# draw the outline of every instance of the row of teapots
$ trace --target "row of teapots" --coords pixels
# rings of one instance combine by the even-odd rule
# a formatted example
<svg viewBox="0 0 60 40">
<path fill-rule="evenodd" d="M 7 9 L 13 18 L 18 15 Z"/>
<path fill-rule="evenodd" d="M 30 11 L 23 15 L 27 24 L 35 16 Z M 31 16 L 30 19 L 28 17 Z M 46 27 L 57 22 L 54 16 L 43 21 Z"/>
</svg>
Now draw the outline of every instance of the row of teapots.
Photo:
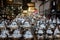
<svg viewBox="0 0 60 40">
<path fill-rule="evenodd" d="M 24 37 L 26 39 L 30 38 L 34 38 L 34 35 L 36 35 L 38 39 L 41 38 L 45 38 L 43 37 L 47 38 L 50 37 L 48 38 L 58 37 L 59 39 L 60 35 L 60 32 L 58 27 L 57 26 L 55 30 L 54 31 L 54 32 L 50 29 L 52 28 L 48 28 L 46 31 L 42 29 L 38 29 L 35 33 L 36 34 L 32 34 L 35 32 L 33 32 L 34 30 L 29 29 L 24 31 L 24 34 L 21 34 L 21 30 L 19 29 L 15 29 L 11 35 L 9 32 L 10 31 L 6 29 L 2 30 L 1 30 L 0 34 L 0 38 L 8 38 L 6 37 L 11 38 L 19 38 Z M 45 32 L 44 33 L 44 31 L 45 31 Z"/>
</svg>

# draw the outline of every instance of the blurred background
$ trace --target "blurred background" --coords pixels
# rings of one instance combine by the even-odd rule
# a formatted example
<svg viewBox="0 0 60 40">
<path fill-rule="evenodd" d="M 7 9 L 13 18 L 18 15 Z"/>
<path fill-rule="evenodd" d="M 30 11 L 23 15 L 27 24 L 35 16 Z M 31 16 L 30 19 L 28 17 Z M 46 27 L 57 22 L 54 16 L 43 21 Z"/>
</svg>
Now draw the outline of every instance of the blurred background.
<svg viewBox="0 0 60 40">
<path fill-rule="evenodd" d="M 60 40 L 60 0 L 0 0 L 0 40 Z"/>
<path fill-rule="evenodd" d="M 16 15 L 21 14 L 23 14 L 21 13 L 25 10 L 27 11 L 34 10 L 32 11 L 36 10 L 38 13 L 39 14 L 45 14 L 47 17 L 48 14 L 52 15 L 56 14 L 57 17 L 60 17 L 59 12 L 60 14 L 60 2 L 59 4 L 60 1 L 58 0 L 0 0 L 0 9 L 1 13 L 0 11 L 0 16 L 6 19 L 9 19 L 8 16 L 14 18 L 12 17 L 16 17 Z M 27 13 L 30 14 L 30 13 L 31 12 Z"/>
</svg>

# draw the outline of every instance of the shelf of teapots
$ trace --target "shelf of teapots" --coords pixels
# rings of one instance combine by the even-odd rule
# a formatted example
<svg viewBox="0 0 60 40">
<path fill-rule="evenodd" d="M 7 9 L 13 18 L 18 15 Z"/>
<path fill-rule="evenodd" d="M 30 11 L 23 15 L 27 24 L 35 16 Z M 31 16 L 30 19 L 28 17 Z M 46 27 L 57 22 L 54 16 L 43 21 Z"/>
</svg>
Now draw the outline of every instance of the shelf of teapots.
<svg viewBox="0 0 60 40">
<path fill-rule="evenodd" d="M 56 25 L 56 23 L 39 23 L 39 24 L 36 24 L 36 26 L 39 25 L 39 26 L 46 26 L 51 24 L 51 25 Z M 14 28 L 15 28 L 14 26 L 18 27 L 19 25 L 18 26 L 16 22 L 12 22 L 11 25 L 9 25 L 10 26 Z M 2 27 L 5 27 L 5 24 L 8 24 L 4 22 L 4 21 L 0 24 L 0 28 L 2 26 Z M 28 24 L 28 26 L 30 26 L 30 24 Z M 58 25 L 58 24 L 57 25 Z M 8 26 L 8 25 L 7 25 Z M 27 25 L 26 26 L 27 26 Z"/>
<path fill-rule="evenodd" d="M 12 29 L 15 30 L 15 29 L 21 28 L 15 22 L 14 23 L 11 23 L 11 25 L 6 25 L 7 27 L 5 27 L 5 25 L 4 24 L 0 24 L 0 30 L 2 28 L 4 29 L 4 28 L 9 28 L 9 29 Z M 49 25 L 48 24 L 46 25 L 46 24 L 41 24 L 38 26 L 37 27 L 28 27 L 27 29 L 30 29 L 30 28 L 38 28 L 38 27 L 40 28 L 41 27 L 41 28 L 45 28 L 46 29 L 47 26 L 50 26 L 50 27 L 55 27 L 56 25 L 52 24 Z M 23 27 L 24 29 L 26 29 L 26 27 Z M 39 27 L 39 26 L 41 26 Z"/>
<path fill-rule="evenodd" d="M 54 20 L 51 19 L 43 21 L 40 21 L 40 24 L 60 24 L 60 19 L 56 18 L 58 19 L 52 19 Z"/>
<path fill-rule="evenodd" d="M 60 20 L 58 19 L 57 18 L 57 22 L 55 18 L 52 22 L 52 19 L 49 20 L 41 21 L 37 21 L 38 23 L 38 25 L 44 24 L 45 25 L 54 24 L 57 25 L 55 24 L 60 24 Z M 12 25 L 11 26 L 15 25 L 14 26 L 17 24 L 16 22 L 11 22 L 14 24 Z M 28 21 L 27 25 L 28 23 L 28 27 L 30 25 Z M 3 22 L 4 22 L 4 21 L 3 20 Z"/>
<path fill-rule="evenodd" d="M 18 29 L 13 31 L 13 34 L 11 36 L 10 33 L 8 33 L 8 30 L 2 30 L 2 34 L 0 35 L 1 38 L 6 38 L 7 37 L 8 38 L 8 37 L 14 38 L 15 37 L 15 38 L 21 38 L 23 36 L 23 38 L 26 38 L 27 39 L 27 38 L 32 38 L 35 37 L 32 35 L 31 30 L 29 29 L 25 31 L 25 34 L 20 34 L 20 32 L 21 30 Z M 38 38 L 42 36 L 42 37 L 45 37 L 45 38 L 48 39 L 46 38 L 47 36 L 50 36 L 50 37 L 53 36 L 52 38 L 54 37 L 54 35 L 56 35 L 56 34 L 54 34 L 51 30 L 50 28 L 47 29 L 45 34 L 45 33 L 42 29 L 40 29 L 37 31 L 36 36 Z M 32 31 L 33 33 L 35 33 Z M 54 35 L 52 35 L 53 33 Z M 6 34 L 8 34 L 6 35 Z M 8 35 L 8 37 L 7 36 Z M 49 31 L 50 31 L 50 32 Z"/>
</svg>

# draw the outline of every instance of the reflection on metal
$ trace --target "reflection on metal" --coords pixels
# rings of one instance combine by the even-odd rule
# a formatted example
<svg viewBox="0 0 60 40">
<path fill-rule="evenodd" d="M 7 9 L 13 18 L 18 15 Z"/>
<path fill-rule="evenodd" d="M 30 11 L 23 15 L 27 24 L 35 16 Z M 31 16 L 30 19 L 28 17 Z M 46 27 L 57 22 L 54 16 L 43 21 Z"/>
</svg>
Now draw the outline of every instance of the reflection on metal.
<svg viewBox="0 0 60 40">
<path fill-rule="evenodd" d="M 55 2 L 53 2 L 54 7 L 55 6 Z"/>
</svg>

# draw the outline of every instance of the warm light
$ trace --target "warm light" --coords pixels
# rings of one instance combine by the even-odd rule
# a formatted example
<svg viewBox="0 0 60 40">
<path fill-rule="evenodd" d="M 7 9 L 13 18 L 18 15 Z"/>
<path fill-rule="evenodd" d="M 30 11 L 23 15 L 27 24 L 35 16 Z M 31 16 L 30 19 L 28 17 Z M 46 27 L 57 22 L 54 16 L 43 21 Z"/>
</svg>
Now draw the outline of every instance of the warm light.
<svg viewBox="0 0 60 40">
<path fill-rule="evenodd" d="M 11 1 L 13 0 L 8 0 Z"/>
<path fill-rule="evenodd" d="M 31 8 L 28 8 L 28 11 L 31 11 Z"/>
<path fill-rule="evenodd" d="M 23 13 L 27 13 L 27 10 L 23 10 Z"/>
<path fill-rule="evenodd" d="M 13 0 L 7 0 L 8 5 L 9 4 L 12 4 L 13 2 Z"/>
<path fill-rule="evenodd" d="M 36 5 L 34 4 L 36 3 L 28 3 L 27 5 L 31 7 Z"/>
<path fill-rule="evenodd" d="M 36 7 L 29 7 L 28 10 L 29 12 L 33 12 L 35 8 Z"/>
</svg>

